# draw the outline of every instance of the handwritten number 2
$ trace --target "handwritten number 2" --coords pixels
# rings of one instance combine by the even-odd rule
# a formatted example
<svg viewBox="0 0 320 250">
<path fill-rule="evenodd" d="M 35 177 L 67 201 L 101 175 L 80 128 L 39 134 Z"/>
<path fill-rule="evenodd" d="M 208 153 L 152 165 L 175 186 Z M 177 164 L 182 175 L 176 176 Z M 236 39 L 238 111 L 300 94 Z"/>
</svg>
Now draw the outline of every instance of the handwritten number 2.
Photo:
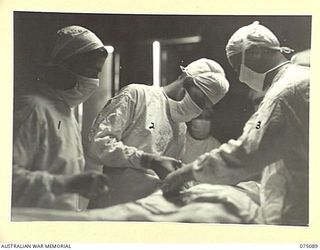
<svg viewBox="0 0 320 250">
<path fill-rule="evenodd" d="M 149 129 L 155 129 L 154 123 L 152 122 L 151 121 L 151 126 L 149 126 Z"/>
<path fill-rule="evenodd" d="M 257 126 L 256 124 L 256 129 L 260 129 L 261 127 L 261 121 L 258 121 Z"/>
</svg>

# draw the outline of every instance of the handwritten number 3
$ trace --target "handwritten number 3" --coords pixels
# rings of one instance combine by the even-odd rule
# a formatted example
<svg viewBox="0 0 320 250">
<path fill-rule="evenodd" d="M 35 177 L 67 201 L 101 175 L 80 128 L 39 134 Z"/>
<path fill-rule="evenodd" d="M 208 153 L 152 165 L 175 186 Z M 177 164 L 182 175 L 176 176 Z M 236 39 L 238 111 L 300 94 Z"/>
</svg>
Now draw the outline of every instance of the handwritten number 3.
<svg viewBox="0 0 320 250">
<path fill-rule="evenodd" d="M 261 121 L 258 121 L 257 126 L 256 124 L 256 129 L 260 129 L 261 127 Z"/>
</svg>

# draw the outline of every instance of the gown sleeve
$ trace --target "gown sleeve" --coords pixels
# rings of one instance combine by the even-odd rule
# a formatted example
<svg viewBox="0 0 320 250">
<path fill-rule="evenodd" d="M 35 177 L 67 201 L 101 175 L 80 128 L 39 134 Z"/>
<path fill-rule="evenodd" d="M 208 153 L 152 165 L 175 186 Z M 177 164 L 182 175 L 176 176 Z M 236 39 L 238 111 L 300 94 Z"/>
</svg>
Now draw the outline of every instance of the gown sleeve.
<svg viewBox="0 0 320 250">
<path fill-rule="evenodd" d="M 119 95 L 111 99 L 105 106 L 99 114 L 94 122 L 89 136 L 88 155 L 101 164 L 111 167 L 127 167 L 140 168 L 140 159 L 143 152 L 135 147 L 126 145 L 121 140 L 122 136 L 127 127 L 133 122 L 133 118 L 135 111 L 135 101 L 133 97 L 125 91 L 120 93 Z"/>
<path fill-rule="evenodd" d="M 50 208 L 55 207 L 56 196 L 60 194 L 58 186 L 62 177 L 58 175 L 53 175 L 46 171 L 44 165 L 42 169 L 35 169 L 34 162 L 42 139 L 45 132 L 44 127 L 45 125 L 38 113 L 36 107 L 25 106 L 21 111 L 15 111 L 13 148 L 13 161 L 12 184 L 12 207 L 39 207 Z"/>
<path fill-rule="evenodd" d="M 271 163 L 275 162 L 281 158 L 291 140 L 289 131 L 292 126 L 288 126 L 288 121 L 285 102 L 278 100 L 274 101 L 270 100 L 266 100 L 259 108 L 246 124 L 244 128 L 243 133 L 237 140 L 231 140 L 208 153 L 201 156 L 192 163 L 194 176 L 199 181 L 215 184 L 229 184 L 233 185 L 239 182 L 261 173 L 264 167 Z"/>
</svg>

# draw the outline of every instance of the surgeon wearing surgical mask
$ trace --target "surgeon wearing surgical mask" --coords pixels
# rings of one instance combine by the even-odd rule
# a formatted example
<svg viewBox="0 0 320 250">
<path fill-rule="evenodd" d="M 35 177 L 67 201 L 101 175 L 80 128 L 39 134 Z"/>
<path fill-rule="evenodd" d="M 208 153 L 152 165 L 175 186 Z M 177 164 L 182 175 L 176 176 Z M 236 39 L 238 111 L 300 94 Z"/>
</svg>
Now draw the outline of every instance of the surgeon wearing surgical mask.
<svg viewBox="0 0 320 250">
<path fill-rule="evenodd" d="M 178 189 L 184 183 L 192 180 L 214 184 L 233 185 L 245 180 L 249 180 L 259 174 L 264 173 L 266 166 L 282 160 L 290 175 L 294 186 L 293 196 L 285 195 L 286 205 L 291 204 L 287 210 L 284 206 L 277 211 L 279 211 L 277 223 L 296 225 L 308 225 L 308 167 L 309 113 L 309 87 L 310 75 L 309 68 L 293 64 L 284 55 L 294 50 L 280 46 L 280 42 L 273 32 L 258 22 L 254 22 L 237 30 L 230 38 L 226 46 L 226 55 L 230 64 L 237 74 L 240 80 L 256 91 L 265 91 L 265 95 L 257 110 L 245 124 L 242 134 L 239 138 L 230 140 L 211 152 L 200 156 L 196 160 L 169 174 L 165 180 L 162 191 L 169 193 Z M 258 210 L 256 215 L 261 217 L 264 223 L 268 223 L 271 218 L 266 217 L 262 210 Z M 271 196 L 266 189 L 261 197 Z M 283 185 L 282 181 L 273 185 Z"/>
<path fill-rule="evenodd" d="M 248 85 L 252 89 L 259 92 L 265 92 L 270 86 L 274 77 L 281 68 L 285 65 L 289 64 L 291 62 L 283 55 L 293 52 L 292 48 L 284 47 L 280 47 L 278 43 L 273 41 L 271 37 L 266 46 L 264 45 L 260 46 L 258 39 L 256 43 L 251 42 L 250 37 L 246 37 L 245 34 L 242 38 L 242 43 L 237 48 L 239 53 L 234 54 L 233 50 L 230 50 L 228 58 L 230 64 L 238 75 L 239 81 Z M 271 32 L 266 29 L 264 30 L 270 37 L 272 36 Z M 252 37 L 255 35 L 253 33 Z"/>
<path fill-rule="evenodd" d="M 203 154 L 210 151 L 215 148 L 217 148 L 220 146 L 220 142 L 215 138 L 211 134 L 211 127 L 212 123 L 211 121 L 213 112 L 205 110 L 202 114 L 194 119 L 187 123 L 187 130 L 185 151 L 183 156 L 181 160 L 184 163 L 189 163 L 193 161 L 198 157 Z"/>
<path fill-rule="evenodd" d="M 192 120 L 187 124 L 189 133 L 194 139 L 199 140 L 203 140 L 209 137 L 210 135 L 211 126 L 211 122 L 209 119 L 205 119 L 200 116 Z"/>
<path fill-rule="evenodd" d="M 98 76 L 104 64 L 107 55 L 104 48 L 100 48 L 93 51 L 77 54 L 65 60 L 58 65 L 52 64 L 46 64 L 45 72 L 43 79 L 58 92 L 59 95 L 70 108 L 74 108 L 88 99 L 95 91 L 99 86 L 99 80 Z"/>
<path fill-rule="evenodd" d="M 159 186 L 163 178 L 181 164 L 180 160 L 183 154 L 186 137 L 186 123 L 199 116 L 204 109 L 212 106 L 223 98 L 229 89 L 229 84 L 220 65 L 215 61 L 205 58 L 201 58 L 181 68 L 182 72 L 178 78 L 170 84 L 163 87 L 151 86 L 144 84 L 131 84 L 125 87 L 105 105 L 95 120 L 89 134 L 88 157 L 88 169 L 100 169 L 109 175 L 112 183 L 109 195 L 90 200 L 89 208 L 109 206 L 144 197 L 155 191 Z"/>
<path fill-rule="evenodd" d="M 89 198 L 108 191 L 108 177 L 100 173 L 94 171 L 83 173 L 85 162 L 79 125 L 74 115 L 74 108 L 88 99 L 99 85 L 98 75 L 107 57 L 107 53 L 101 40 L 92 32 L 84 27 L 76 26 L 69 26 L 59 30 L 56 34 L 56 40 L 49 60 L 41 66 L 41 70 L 39 76 L 28 83 L 28 91 L 15 97 L 14 114 L 13 162 L 12 207 L 37 207 L 55 209 L 77 210 L 79 206 L 79 195 Z"/>
</svg>

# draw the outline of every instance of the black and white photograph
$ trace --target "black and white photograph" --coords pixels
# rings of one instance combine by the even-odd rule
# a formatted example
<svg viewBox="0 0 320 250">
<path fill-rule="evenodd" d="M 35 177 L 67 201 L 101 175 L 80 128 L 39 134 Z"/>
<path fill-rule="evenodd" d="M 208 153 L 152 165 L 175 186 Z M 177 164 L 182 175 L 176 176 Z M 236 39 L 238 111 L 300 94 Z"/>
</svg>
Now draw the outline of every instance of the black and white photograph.
<svg viewBox="0 0 320 250">
<path fill-rule="evenodd" d="M 252 225 L 256 224 L 301 227 L 309 227 L 312 222 L 309 217 L 309 97 L 312 15 L 221 15 L 86 13 L 22 11 L 13 11 L 13 76 L 11 218 L 11 222 L 50 221 L 83 221 L 199 223 Z"/>
</svg>

